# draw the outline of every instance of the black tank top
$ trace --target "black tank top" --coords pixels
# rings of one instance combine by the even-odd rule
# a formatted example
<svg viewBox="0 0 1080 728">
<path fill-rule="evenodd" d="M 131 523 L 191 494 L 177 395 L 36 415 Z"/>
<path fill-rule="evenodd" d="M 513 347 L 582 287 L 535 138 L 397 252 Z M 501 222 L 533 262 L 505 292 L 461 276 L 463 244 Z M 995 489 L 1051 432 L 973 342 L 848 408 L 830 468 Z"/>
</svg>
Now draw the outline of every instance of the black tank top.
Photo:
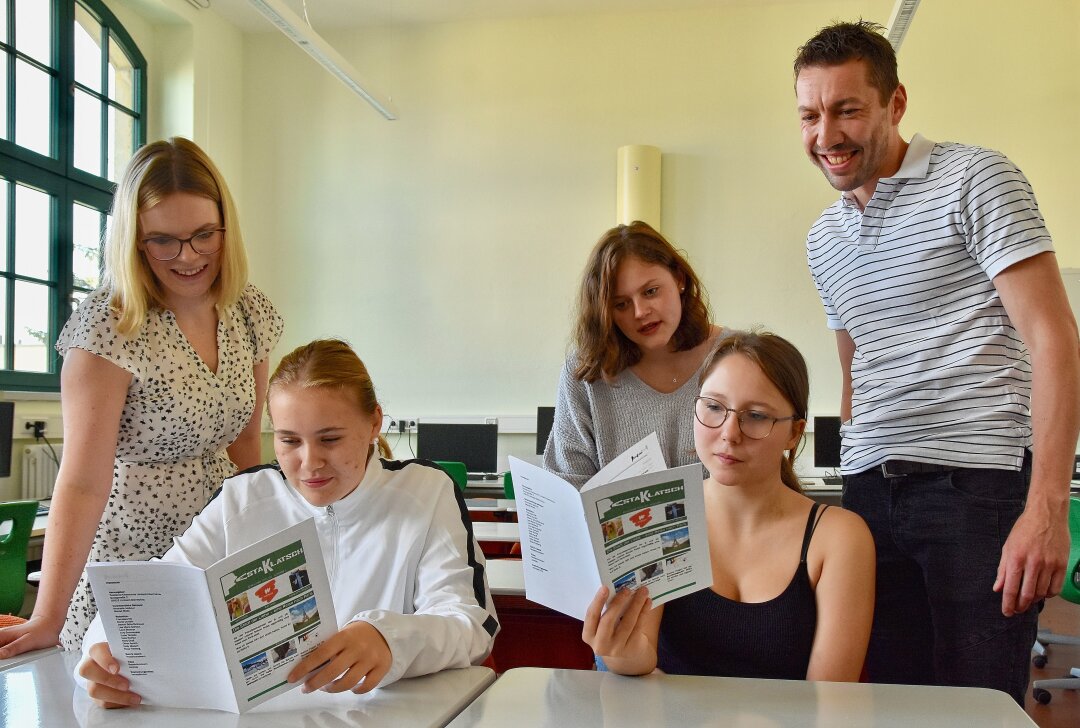
<svg viewBox="0 0 1080 728">
<path fill-rule="evenodd" d="M 800 561 L 794 576 L 783 592 L 775 598 L 762 603 L 745 603 L 732 600 L 706 589 L 666 603 L 658 639 L 658 667 L 666 673 L 759 678 L 805 679 L 816 628 L 817 614 L 815 596 L 810 581 L 806 561 L 808 548 L 819 518 L 819 503 L 815 503 L 809 514 L 803 540 Z"/>
</svg>

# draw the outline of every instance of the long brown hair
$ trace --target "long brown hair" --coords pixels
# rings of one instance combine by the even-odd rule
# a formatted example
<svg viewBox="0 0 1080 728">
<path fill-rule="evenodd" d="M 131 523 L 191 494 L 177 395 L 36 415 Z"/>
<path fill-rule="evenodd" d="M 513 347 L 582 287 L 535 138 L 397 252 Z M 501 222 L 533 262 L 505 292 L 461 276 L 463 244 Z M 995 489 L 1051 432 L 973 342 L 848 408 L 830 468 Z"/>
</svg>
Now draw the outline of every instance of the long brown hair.
<svg viewBox="0 0 1080 728">
<path fill-rule="evenodd" d="M 310 342 L 295 349 L 283 357 L 269 380 L 268 394 L 281 387 L 290 386 L 305 388 L 333 388 L 351 397 L 363 413 L 374 416 L 378 403 L 370 376 L 364 364 L 347 343 L 336 339 L 323 339 Z M 382 457 L 391 458 L 392 454 L 389 444 L 381 434 L 377 437 L 377 447 Z M 267 400 L 268 413 L 272 419 L 268 395 Z"/>
<path fill-rule="evenodd" d="M 623 370 L 637 363 L 642 357 L 641 349 L 624 335 L 613 322 L 612 308 L 618 265 L 629 257 L 668 268 L 681 288 L 682 318 L 671 340 L 676 352 L 692 349 L 709 338 L 710 320 L 706 293 L 686 259 L 658 232 L 644 222 L 636 221 L 628 225 L 619 225 L 605 232 L 591 252 L 583 274 L 579 295 L 577 322 L 574 335 L 577 363 L 573 376 L 589 383 L 601 379 L 610 380 Z"/>
<path fill-rule="evenodd" d="M 768 380 L 774 385 L 793 408 L 796 422 L 807 419 L 809 395 L 809 377 L 805 360 L 796 347 L 787 340 L 770 332 L 760 331 L 742 331 L 735 330 L 727 333 L 718 340 L 706 358 L 699 381 L 700 387 L 723 359 L 732 354 L 742 354 L 758 365 Z M 781 462 L 781 479 L 786 486 L 797 492 L 802 492 L 802 486 L 794 470 L 794 463 L 805 438 L 805 434 L 796 446 L 790 450 Z"/>
</svg>

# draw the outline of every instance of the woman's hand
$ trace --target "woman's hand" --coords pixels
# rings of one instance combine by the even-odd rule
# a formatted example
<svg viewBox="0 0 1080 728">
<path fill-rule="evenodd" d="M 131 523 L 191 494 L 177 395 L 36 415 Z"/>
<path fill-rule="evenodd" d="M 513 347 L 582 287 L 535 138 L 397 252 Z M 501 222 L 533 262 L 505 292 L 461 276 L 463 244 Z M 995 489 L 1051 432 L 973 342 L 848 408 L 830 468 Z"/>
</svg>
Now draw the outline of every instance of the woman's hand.
<svg viewBox="0 0 1080 728">
<path fill-rule="evenodd" d="M 119 674 L 119 664 L 112 655 L 107 642 L 101 642 L 93 645 L 88 651 L 87 657 L 80 663 L 77 673 L 88 681 L 87 692 L 94 701 L 105 708 L 121 708 L 140 704 L 142 697 L 131 691 L 128 679 Z"/>
<path fill-rule="evenodd" d="M 368 622 L 358 621 L 350 624 L 331 637 L 304 658 L 288 675 L 288 682 L 295 682 L 307 676 L 302 690 L 306 693 L 322 688 L 327 692 L 340 692 L 352 689 L 356 694 L 365 693 L 375 688 L 390 669 L 392 662 L 392 655 L 389 647 L 379 631 Z"/>
<path fill-rule="evenodd" d="M 637 661 L 650 657 L 646 654 L 649 641 L 643 631 L 651 631 L 643 622 L 643 617 L 649 615 L 652 609 L 652 603 L 646 587 L 619 590 L 605 610 L 604 606 L 609 592 L 606 586 L 601 586 L 586 612 L 581 638 L 599 655 L 607 659 Z M 651 657 L 655 664 L 655 648 Z M 654 665 L 645 671 L 653 669 Z"/>
<path fill-rule="evenodd" d="M 0 659 L 6 659 L 25 652 L 55 646 L 59 643 L 59 635 L 64 623 L 62 616 L 59 622 L 48 620 L 40 616 L 33 616 L 24 623 L 0 629 Z"/>
</svg>

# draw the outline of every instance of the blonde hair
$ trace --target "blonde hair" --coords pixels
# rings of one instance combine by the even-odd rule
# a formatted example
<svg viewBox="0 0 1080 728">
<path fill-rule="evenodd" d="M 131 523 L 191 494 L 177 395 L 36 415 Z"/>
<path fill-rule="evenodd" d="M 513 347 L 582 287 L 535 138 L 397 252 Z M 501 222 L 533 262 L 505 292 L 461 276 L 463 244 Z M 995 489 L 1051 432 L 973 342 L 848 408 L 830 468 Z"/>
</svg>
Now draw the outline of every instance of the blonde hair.
<svg viewBox="0 0 1080 728">
<path fill-rule="evenodd" d="M 275 389 L 288 386 L 303 388 L 334 388 L 351 397 L 364 414 L 373 416 L 379 405 L 369 373 L 361 360 L 346 342 L 335 339 L 313 340 L 295 349 L 283 357 L 269 380 L 268 388 L 267 407 L 271 419 L 269 396 Z M 392 458 L 392 452 L 386 439 L 380 434 L 377 439 L 377 446 L 382 458 Z"/>
<path fill-rule="evenodd" d="M 117 186 L 112 207 L 112 221 L 105 247 L 105 287 L 111 292 L 111 305 L 119 316 L 118 331 L 125 336 L 135 337 L 143 326 L 148 310 L 164 306 L 164 292 L 139 249 L 139 214 L 151 208 L 173 193 L 182 192 L 203 196 L 217 203 L 224 229 L 220 272 L 212 287 L 219 309 L 238 302 L 247 283 L 248 268 L 236 208 L 222 175 L 204 151 L 192 142 L 181 137 L 146 144 L 135 153 Z"/>
<path fill-rule="evenodd" d="M 744 331 L 734 330 L 727 333 L 718 340 L 704 361 L 699 381 L 700 387 L 724 358 L 732 354 L 742 354 L 756 364 L 794 409 L 795 422 L 807 419 L 809 393 L 809 376 L 805 360 L 797 348 L 786 339 L 766 331 Z M 801 483 L 794 469 L 794 464 L 805 438 L 805 433 L 781 462 L 781 481 L 789 488 L 797 492 L 803 492 Z"/>
</svg>

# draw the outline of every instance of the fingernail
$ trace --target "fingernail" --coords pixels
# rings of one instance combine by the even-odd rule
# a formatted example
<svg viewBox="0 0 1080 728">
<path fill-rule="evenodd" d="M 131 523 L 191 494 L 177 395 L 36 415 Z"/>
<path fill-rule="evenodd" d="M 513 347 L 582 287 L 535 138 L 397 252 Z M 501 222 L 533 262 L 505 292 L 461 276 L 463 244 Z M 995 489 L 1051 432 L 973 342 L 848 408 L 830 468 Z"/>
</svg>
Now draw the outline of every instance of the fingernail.
<svg viewBox="0 0 1080 728">
<path fill-rule="evenodd" d="M 141 702 L 141 697 L 138 695 L 132 695 L 130 702 L 131 705 L 139 705 Z"/>
<path fill-rule="evenodd" d="M 108 668 L 108 672 L 111 674 L 117 674 L 119 671 L 119 666 L 116 664 L 111 664 Z"/>
</svg>

